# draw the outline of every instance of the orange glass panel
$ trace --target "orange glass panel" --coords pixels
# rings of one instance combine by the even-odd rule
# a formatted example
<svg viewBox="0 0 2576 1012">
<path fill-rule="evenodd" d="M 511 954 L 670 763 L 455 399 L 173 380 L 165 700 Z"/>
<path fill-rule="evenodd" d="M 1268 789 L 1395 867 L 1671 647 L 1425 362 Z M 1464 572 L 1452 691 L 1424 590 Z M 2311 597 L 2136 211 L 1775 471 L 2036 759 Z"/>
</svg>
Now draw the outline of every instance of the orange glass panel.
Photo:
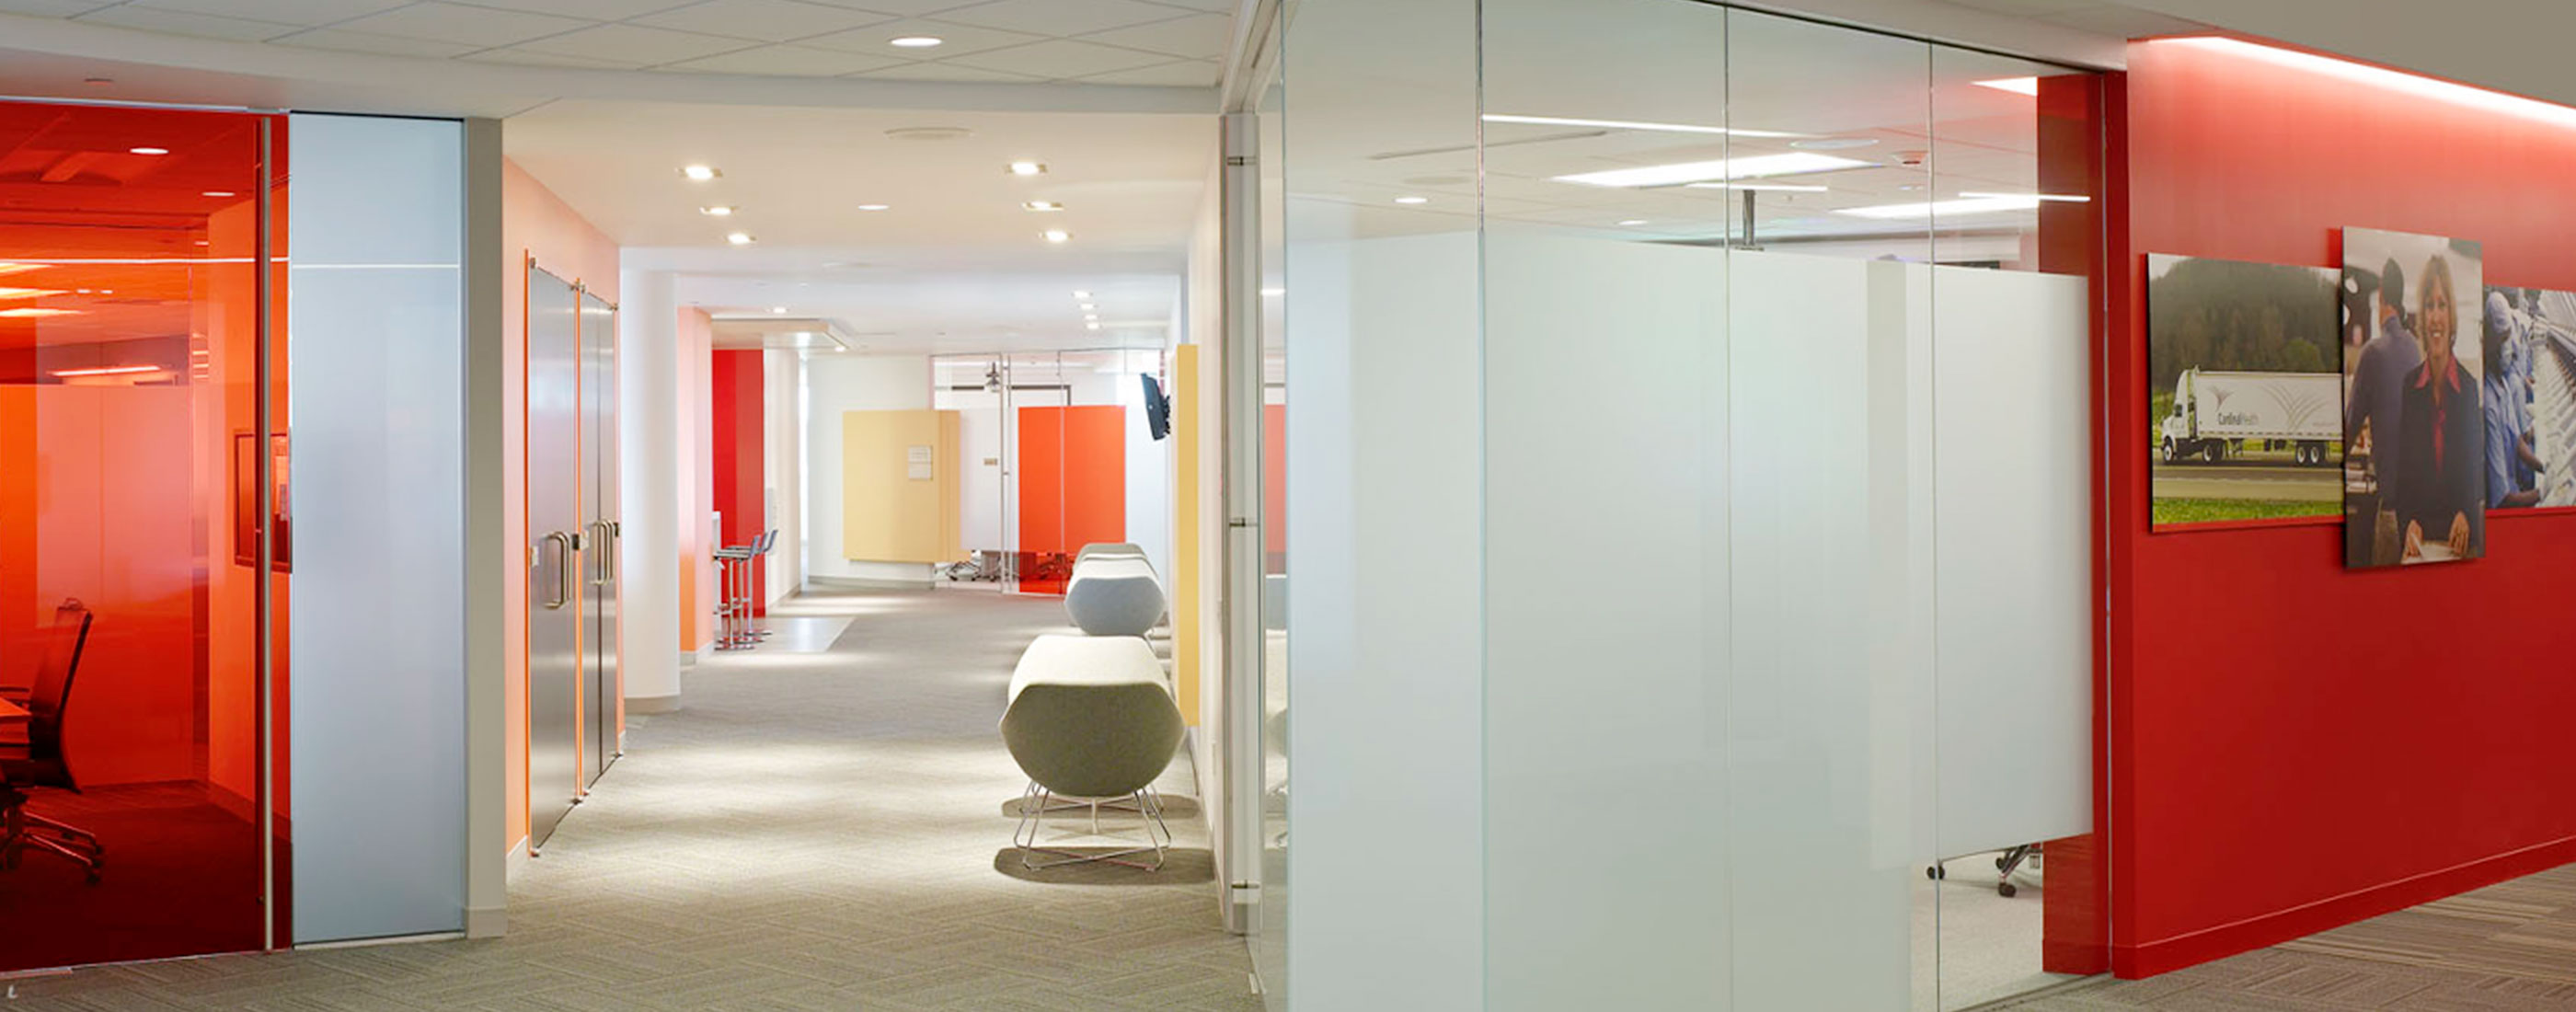
<svg viewBox="0 0 2576 1012">
<path fill-rule="evenodd" d="M 259 355 L 274 357 L 272 422 L 284 432 L 283 345 L 262 341 L 262 287 L 271 288 L 267 315 L 284 320 L 283 263 L 261 284 L 262 231 L 284 236 L 282 200 L 262 217 L 262 189 L 283 184 L 282 160 L 263 160 L 263 149 L 284 150 L 284 118 L 196 111 L 0 103 L 0 687 L 27 715 L 0 719 L 0 808 L 11 812 L 0 835 L 0 970 L 256 949 L 263 944 L 261 713 L 257 655 L 260 574 L 235 551 L 245 529 L 255 547 L 262 518 L 239 516 L 236 487 L 257 477 Z M 279 629 L 272 692 L 282 703 L 284 629 Z M 93 839 L 107 856 L 89 868 Z"/>
</svg>

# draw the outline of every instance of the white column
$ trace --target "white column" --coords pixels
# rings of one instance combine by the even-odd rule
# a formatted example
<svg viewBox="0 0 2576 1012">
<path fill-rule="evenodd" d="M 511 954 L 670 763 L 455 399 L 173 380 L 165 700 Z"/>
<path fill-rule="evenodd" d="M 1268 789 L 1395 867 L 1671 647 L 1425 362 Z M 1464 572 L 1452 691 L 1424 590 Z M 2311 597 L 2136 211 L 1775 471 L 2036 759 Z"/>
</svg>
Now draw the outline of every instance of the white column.
<svg viewBox="0 0 2576 1012">
<path fill-rule="evenodd" d="M 625 697 L 631 713 L 667 712 L 678 707 L 681 690 L 675 628 L 681 618 L 678 589 L 679 530 L 680 404 L 677 310 L 673 276 L 665 271 L 626 271 L 621 277 L 620 348 L 620 488 L 623 534 L 620 544 L 624 623 L 621 627 Z"/>
</svg>

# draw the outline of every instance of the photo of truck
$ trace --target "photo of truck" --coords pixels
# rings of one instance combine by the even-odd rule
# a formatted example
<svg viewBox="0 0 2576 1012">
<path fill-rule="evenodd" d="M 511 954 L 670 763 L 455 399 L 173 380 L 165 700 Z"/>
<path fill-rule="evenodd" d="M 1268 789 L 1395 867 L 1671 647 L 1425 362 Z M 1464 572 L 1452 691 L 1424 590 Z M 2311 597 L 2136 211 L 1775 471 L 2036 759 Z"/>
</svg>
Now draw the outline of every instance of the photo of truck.
<svg viewBox="0 0 2576 1012">
<path fill-rule="evenodd" d="M 2330 458 L 2329 448 L 2342 437 L 2341 377 L 2334 373 L 2228 372 L 2188 368 L 2177 377 L 2171 410 L 2159 427 L 2161 460 L 2169 464 L 2197 457 L 2214 464 L 2240 453 L 2247 441 L 2254 441 L 2263 449 L 2290 449 L 2294 465 L 2325 466 Z"/>
</svg>

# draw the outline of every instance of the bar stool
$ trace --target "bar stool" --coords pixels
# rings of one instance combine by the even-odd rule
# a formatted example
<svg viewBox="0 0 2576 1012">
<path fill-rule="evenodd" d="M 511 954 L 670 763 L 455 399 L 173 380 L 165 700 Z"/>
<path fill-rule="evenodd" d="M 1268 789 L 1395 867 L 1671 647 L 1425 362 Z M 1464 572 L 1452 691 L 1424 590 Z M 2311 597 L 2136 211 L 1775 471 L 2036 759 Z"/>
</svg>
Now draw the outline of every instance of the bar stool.
<svg viewBox="0 0 2576 1012">
<path fill-rule="evenodd" d="M 744 568 L 750 572 L 746 579 L 745 598 L 745 617 L 746 627 L 754 645 L 769 638 L 774 632 L 751 621 L 761 610 L 754 602 L 765 593 L 765 574 L 766 560 L 774 548 L 779 532 L 773 528 L 760 535 L 751 547 L 751 556 L 754 562 L 746 563 Z"/>
<path fill-rule="evenodd" d="M 754 556 L 753 545 L 721 546 L 712 552 L 718 568 L 720 594 L 717 606 L 719 632 L 715 650 L 750 649 L 757 641 L 750 634 L 750 598 L 746 576 Z"/>
</svg>

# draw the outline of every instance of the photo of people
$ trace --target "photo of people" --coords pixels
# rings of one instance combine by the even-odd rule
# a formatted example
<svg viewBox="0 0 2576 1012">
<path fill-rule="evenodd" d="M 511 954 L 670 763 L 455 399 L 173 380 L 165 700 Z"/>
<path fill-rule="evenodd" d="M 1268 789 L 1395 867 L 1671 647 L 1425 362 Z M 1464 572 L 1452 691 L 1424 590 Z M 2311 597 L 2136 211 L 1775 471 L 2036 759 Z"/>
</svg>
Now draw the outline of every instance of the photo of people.
<svg viewBox="0 0 2576 1012">
<path fill-rule="evenodd" d="M 2488 509 L 2576 506 L 2576 294 L 2501 286 L 2487 289 L 2484 311 L 2484 360 L 2487 365 L 2482 395 L 2486 422 L 2486 498 Z"/>
<path fill-rule="evenodd" d="M 2342 276 L 2336 269 L 2160 255 L 2148 256 L 2148 419 L 2152 523 L 2160 529 L 2194 524 L 2337 515 L 2343 501 L 2341 395 L 2336 291 Z"/>
<path fill-rule="evenodd" d="M 2466 560 L 2483 555 L 2490 465 L 2485 373 L 2491 344 L 2480 245 L 2470 241 L 2348 227 L 2344 232 L 2344 304 L 2348 321 L 2357 309 L 2368 324 L 2344 326 L 2344 469 L 2347 566 L 2361 568 Z M 2509 473 L 2521 456 L 2508 451 L 2503 457 Z M 2510 299 L 2502 322 L 2510 333 Z"/>
</svg>

